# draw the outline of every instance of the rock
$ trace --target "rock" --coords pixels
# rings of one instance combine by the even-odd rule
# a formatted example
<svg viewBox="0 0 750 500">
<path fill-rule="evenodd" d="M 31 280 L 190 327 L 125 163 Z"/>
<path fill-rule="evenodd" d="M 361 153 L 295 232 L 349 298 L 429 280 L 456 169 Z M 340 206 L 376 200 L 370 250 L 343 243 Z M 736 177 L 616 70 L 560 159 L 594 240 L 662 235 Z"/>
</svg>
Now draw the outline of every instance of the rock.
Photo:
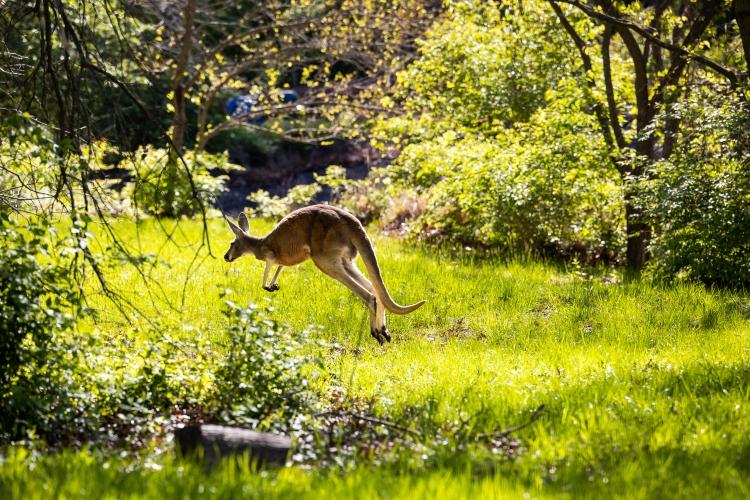
<svg viewBox="0 0 750 500">
<path fill-rule="evenodd" d="M 289 436 L 261 432 L 257 432 L 242 428 L 207 424 L 189 426 L 175 430 L 175 437 L 179 453 L 184 456 L 195 456 L 202 459 L 207 465 L 215 465 L 223 458 L 248 453 L 260 465 L 283 465 L 291 448 L 291 440 Z M 202 454 L 198 451 L 203 449 Z"/>
</svg>

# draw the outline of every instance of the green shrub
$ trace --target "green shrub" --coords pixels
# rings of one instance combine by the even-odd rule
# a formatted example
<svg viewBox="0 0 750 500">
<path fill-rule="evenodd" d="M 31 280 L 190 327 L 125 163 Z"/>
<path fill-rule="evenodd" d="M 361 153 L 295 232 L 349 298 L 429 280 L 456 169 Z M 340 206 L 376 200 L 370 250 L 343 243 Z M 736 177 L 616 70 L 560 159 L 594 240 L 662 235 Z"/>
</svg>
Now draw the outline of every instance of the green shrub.
<svg viewBox="0 0 750 500">
<path fill-rule="evenodd" d="M 60 225 L 60 235 L 53 224 L 44 218 L 27 220 L 22 224 L 3 213 L 0 218 L 0 314 L 0 441 L 39 440 L 50 446 L 92 444 L 141 448 L 148 438 L 161 429 L 173 408 L 195 408 L 206 401 L 202 383 L 214 360 L 211 345 L 198 341 L 177 341 L 163 334 L 150 333 L 149 338 L 137 344 L 125 333 L 114 342 L 100 336 L 77 331 L 76 318 L 81 312 L 82 298 L 73 274 L 83 269 L 82 255 L 90 236 L 86 228 L 90 218 L 83 216 L 73 219 L 71 226 Z"/>
<path fill-rule="evenodd" d="M 226 175 L 215 176 L 208 172 L 212 169 L 218 169 L 224 171 L 234 168 L 228 161 L 226 154 L 195 153 L 191 151 L 184 152 L 182 160 L 171 154 L 166 150 L 148 146 L 140 149 L 122 162 L 121 166 L 131 171 L 134 180 L 128 186 L 127 193 L 131 196 L 135 208 L 157 216 L 169 216 L 194 215 L 201 212 L 201 206 L 209 207 L 225 189 Z"/>
<path fill-rule="evenodd" d="M 284 197 L 272 196 L 267 191 L 261 190 L 251 194 L 247 199 L 256 205 L 250 212 L 255 216 L 272 219 L 279 219 L 294 210 L 312 204 L 316 196 L 327 187 L 331 204 L 342 207 L 348 210 L 366 224 L 380 218 L 391 205 L 388 194 L 385 190 L 385 184 L 390 180 L 383 171 L 373 172 L 368 178 L 360 180 L 347 180 L 346 171 L 343 167 L 336 165 L 330 165 L 323 174 L 314 174 L 315 183 L 310 184 L 293 186 Z"/>
<path fill-rule="evenodd" d="M 329 166 L 323 175 L 314 174 L 315 179 L 318 184 L 325 186 L 330 190 L 332 204 L 344 208 L 354 215 L 365 225 L 375 221 L 386 223 L 398 218 L 401 214 L 387 214 L 394 205 L 394 193 L 389 192 L 390 178 L 385 169 L 373 169 L 366 178 L 357 180 L 346 179 L 346 170 L 339 166 Z M 404 188 L 402 195 L 406 196 L 411 192 Z"/>
<path fill-rule="evenodd" d="M 654 228 L 651 250 L 653 257 L 650 267 L 654 274 L 667 278 L 697 279 L 704 282 L 736 286 L 750 286 L 750 161 L 741 139 L 747 132 L 746 125 L 750 118 L 750 108 L 736 99 L 729 98 L 713 106 L 706 106 L 703 100 L 691 100 L 674 110 L 683 122 L 683 133 L 670 160 L 656 165 L 644 197 Z"/>
<path fill-rule="evenodd" d="M 206 152 L 217 154 L 233 149 L 256 151 L 263 154 L 271 154 L 278 147 L 280 140 L 278 136 L 261 130 L 250 129 L 246 128 L 229 128 L 221 132 L 208 141 L 206 148 Z M 225 120 L 225 114 L 222 109 L 222 113 L 209 120 L 209 122 L 219 122 Z"/>
<path fill-rule="evenodd" d="M 215 391 L 213 399 L 217 414 L 226 422 L 247 425 L 256 428 L 287 431 L 295 418 L 309 408 L 312 401 L 312 393 L 304 368 L 312 363 L 301 351 L 301 338 L 296 338 L 288 331 L 269 318 L 266 313 L 250 302 L 245 308 L 226 299 L 225 317 L 228 321 L 226 352 L 215 371 Z"/>
<path fill-rule="evenodd" d="M 195 331 L 195 338 L 182 339 L 162 331 L 157 323 L 151 332 L 124 332 L 114 341 L 103 336 L 75 331 L 75 319 L 81 300 L 69 272 L 72 258 L 80 254 L 87 236 L 85 220 L 74 220 L 70 233 L 77 237 L 51 238 L 54 228 L 44 221 L 32 221 L 22 229 L 3 214 L 0 227 L 3 244 L 0 248 L 0 441 L 40 441 L 48 446 L 85 445 L 134 450 L 144 448 L 169 427 L 170 419 L 177 414 L 182 422 L 195 418 L 241 424 L 266 429 L 287 430 L 313 401 L 305 369 L 311 362 L 300 354 L 301 343 L 253 305 L 244 308 L 227 301 L 226 346 L 211 342 Z"/>
<path fill-rule="evenodd" d="M 395 192 L 412 190 L 417 221 L 410 226 L 422 238 L 464 245 L 498 248 L 512 253 L 533 253 L 591 260 L 617 260 L 624 246 L 622 187 L 590 107 L 591 97 L 583 76 L 572 71 L 578 64 L 572 51 L 564 50 L 570 43 L 551 9 L 543 2 L 505 2 L 490 3 L 469 1 L 451 6 L 445 20 L 437 25 L 420 45 L 420 59 L 399 75 L 398 79 L 404 113 L 376 124 L 374 132 L 376 146 L 401 149 L 388 172 L 394 187 L 389 190 L 396 206 Z M 594 30 L 588 19 L 577 20 L 576 28 L 586 38 Z"/>
<path fill-rule="evenodd" d="M 569 69 L 575 61 L 573 52 L 562 49 L 569 47 L 565 33 L 561 30 L 553 12 L 545 2 L 528 1 L 521 4 L 511 0 L 492 2 L 470 0 L 449 4 L 449 15 L 435 25 L 420 46 L 420 58 L 398 75 L 399 84 L 406 97 L 404 106 L 417 113 L 404 121 L 406 135 L 433 136 L 435 131 L 462 130 L 493 134 L 513 123 L 528 121 L 531 115 L 545 104 L 546 94 L 570 73 Z M 581 23 L 579 30 L 586 25 Z"/>
<path fill-rule="evenodd" d="M 709 162 L 680 165 L 662 164 L 659 169 L 661 176 L 653 200 L 652 213 L 655 218 L 657 231 L 654 236 L 651 247 L 652 257 L 651 269 L 658 275 L 670 278 L 697 279 L 707 283 L 742 286 L 750 286 L 750 168 L 737 162 Z"/>
<path fill-rule="evenodd" d="M 623 242 L 621 187 L 616 174 L 610 167 L 605 149 L 595 130 L 593 118 L 572 106 L 562 110 L 560 105 L 548 107 L 536 112 L 528 124 L 521 124 L 492 139 L 479 136 L 464 136 L 449 132 L 435 138 L 406 146 L 390 170 L 396 184 L 414 188 L 426 198 L 426 208 L 417 222 L 417 230 L 423 237 L 468 245 L 491 246 L 514 252 L 532 251 L 559 256 L 575 256 L 588 259 L 613 259 L 620 253 Z"/>
<path fill-rule="evenodd" d="M 65 259 L 58 260 L 58 255 L 72 255 L 79 251 L 78 241 L 54 237 L 53 228 L 43 219 L 28 220 L 22 225 L 11 220 L 6 212 L 0 212 L 0 238 L 4 242 L 0 247 L 0 441 L 25 436 L 27 431 L 36 428 L 52 434 L 57 428 L 51 424 L 55 413 L 65 406 L 64 399 L 75 396 L 58 389 L 66 383 L 60 368 L 68 365 L 76 352 L 64 340 L 74 328 L 74 315 L 80 302 Z M 73 230 L 82 230 L 83 223 L 75 221 Z"/>
<path fill-rule="evenodd" d="M 392 189 L 391 175 L 384 169 L 374 169 L 367 178 L 358 180 L 346 179 L 346 169 L 340 166 L 330 165 L 323 174 L 314 174 L 315 183 L 295 186 L 284 197 L 272 196 L 267 191 L 258 190 L 247 198 L 256 205 L 250 212 L 254 216 L 270 219 L 279 219 L 296 209 L 312 204 L 316 196 L 324 190 L 328 189 L 331 204 L 344 208 L 354 215 L 365 225 L 377 220 L 387 226 L 413 219 L 422 211 L 422 204 L 416 200 L 417 196 L 413 190 L 401 185 L 396 189 Z"/>
<path fill-rule="evenodd" d="M 308 184 L 293 186 L 284 197 L 273 196 L 265 190 L 259 190 L 248 196 L 248 200 L 254 203 L 255 207 L 249 211 L 254 216 L 269 219 L 280 219 L 295 209 L 303 207 L 311 204 L 316 195 L 321 191 L 321 187 L 316 184 Z"/>
</svg>

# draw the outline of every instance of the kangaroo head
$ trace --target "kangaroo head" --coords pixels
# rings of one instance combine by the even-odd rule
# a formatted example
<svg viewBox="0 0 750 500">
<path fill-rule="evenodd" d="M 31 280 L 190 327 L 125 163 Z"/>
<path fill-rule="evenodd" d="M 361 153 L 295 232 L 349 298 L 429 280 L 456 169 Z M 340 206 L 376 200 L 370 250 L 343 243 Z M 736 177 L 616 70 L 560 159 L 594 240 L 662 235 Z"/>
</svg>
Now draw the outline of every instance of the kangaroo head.
<svg viewBox="0 0 750 500">
<path fill-rule="evenodd" d="M 229 249 L 224 256 L 225 261 L 231 262 L 243 255 L 249 253 L 253 253 L 254 249 L 252 243 L 253 238 L 248 234 L 249 224 L 247 219 L 244 213 L 240 213 L 238 220 L 239 225 L 235 224 L 224 216 L 231 229 L 235 235 L 235 239 L 230 244 Z"/>
</svg>

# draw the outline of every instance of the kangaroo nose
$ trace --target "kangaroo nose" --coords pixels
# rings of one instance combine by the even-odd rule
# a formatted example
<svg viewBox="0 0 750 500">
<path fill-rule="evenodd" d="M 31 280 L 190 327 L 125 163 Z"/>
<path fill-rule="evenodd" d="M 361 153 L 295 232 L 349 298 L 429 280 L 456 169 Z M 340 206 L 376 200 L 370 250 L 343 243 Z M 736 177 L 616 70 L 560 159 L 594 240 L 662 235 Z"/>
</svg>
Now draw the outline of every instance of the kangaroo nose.
<svg viewBox="0 0 750 500">
<path fill-rule="evenodd" d="M 230 258 L 228 253 L 226 254 L 225 254 L 224 258 L 226 262 L 231 262 Z"/>
</svg>

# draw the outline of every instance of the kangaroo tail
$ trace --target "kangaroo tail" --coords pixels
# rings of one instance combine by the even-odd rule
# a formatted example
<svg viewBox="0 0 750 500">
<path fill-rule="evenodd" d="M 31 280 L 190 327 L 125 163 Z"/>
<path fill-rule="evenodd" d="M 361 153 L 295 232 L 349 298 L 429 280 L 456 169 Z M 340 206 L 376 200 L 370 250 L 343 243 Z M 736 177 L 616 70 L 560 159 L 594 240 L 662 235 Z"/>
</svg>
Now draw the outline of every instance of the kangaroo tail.
<svg viewBox="0 0 750 500">
<path fill-rule="evenodd" d="M 410 305 L 404 306 L 397 304 L 392 298 L 388 292 L 383 281 L 378 262 L 371 242 L 360 222 L 353 217 L 349 225 L 353 244 L 362 257 L 367 271 L 375 292 L 376 296 L 390 312 L 398 314 L 407 314 L 417 309 L 427 302 L 423 300 Z"/>
</svg>

